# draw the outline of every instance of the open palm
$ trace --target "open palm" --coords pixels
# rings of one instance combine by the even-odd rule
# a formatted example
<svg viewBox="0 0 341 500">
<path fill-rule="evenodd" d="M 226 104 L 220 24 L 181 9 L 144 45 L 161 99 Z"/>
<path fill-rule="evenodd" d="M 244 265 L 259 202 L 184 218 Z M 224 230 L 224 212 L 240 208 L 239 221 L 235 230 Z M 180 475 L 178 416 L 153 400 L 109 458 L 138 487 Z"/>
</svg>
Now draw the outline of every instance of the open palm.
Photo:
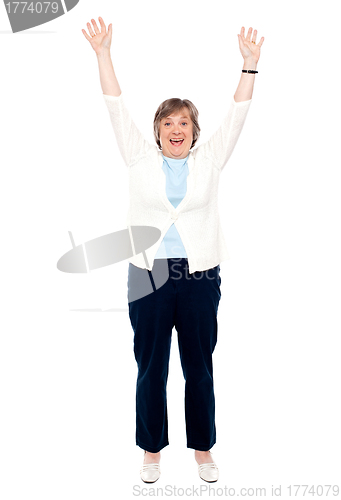
<svg viewBox="0 0 341 500">
<path fill-rule="evenodd" d="M 103 19 L 99 16 L 99 20 L 101 27 L 101 32 L 93 18 L 91 21 L 93 25 L 93 29 L 90 23 L 86 23 L 88 28 L 90 36 L 87 33 L 83 28 L 82 31 L 84 35 L 91 45 L 94 51 L 98 54 L 105 49 L 110 49 L 111 42 L 112 38 L 112 24 L 110 24 L 107 31 Z"/>
<path fill-rule="evenodd" d="M 253 31 L 252 39 L 251 36 L 253 28 L 251 26 L 249 29 L 246 38 L 245 35 L 245 29 L 243 26 L 239 35 L 238 36 L 239 45 L 241 53 L 244 59 L 251 58 L 258 62 L 260 55 L 260 49 L 264 41 L 264 37 L 261 38 L 258 44 L 256 44 L 257 30 Z"/>
</svg>

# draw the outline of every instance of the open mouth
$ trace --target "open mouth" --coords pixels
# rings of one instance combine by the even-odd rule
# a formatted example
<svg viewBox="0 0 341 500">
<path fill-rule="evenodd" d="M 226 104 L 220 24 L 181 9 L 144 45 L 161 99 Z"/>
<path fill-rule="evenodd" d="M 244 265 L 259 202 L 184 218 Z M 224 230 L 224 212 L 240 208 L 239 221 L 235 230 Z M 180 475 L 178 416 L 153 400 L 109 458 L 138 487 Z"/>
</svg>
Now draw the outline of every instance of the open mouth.
<svg viewBox="0 0 341 500">
<path fill-rule="evenodd" d="M 171 139 L 170 141 L 172 145 L 177 146 L 179 146 L 183 144 L 184 140 L 184 139 L 173 140 Z"/>
</svg>

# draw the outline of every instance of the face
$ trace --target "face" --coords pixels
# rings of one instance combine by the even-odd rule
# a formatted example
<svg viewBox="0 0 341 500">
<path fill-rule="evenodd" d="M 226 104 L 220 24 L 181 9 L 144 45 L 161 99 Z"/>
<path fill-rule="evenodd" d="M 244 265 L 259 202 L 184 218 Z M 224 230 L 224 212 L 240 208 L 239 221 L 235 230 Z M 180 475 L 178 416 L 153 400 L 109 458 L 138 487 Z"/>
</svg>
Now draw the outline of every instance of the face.
<svg viewBox="0 0 341 500">
<path fill-rule="evenodd" d="M 183 159 L 187 157 L 193 140 L 193 124 L 187 108 L 183 108 L 180 112 L 177 112 L 161 120 L 159 132 L 162 151 L 163 155 L 170 158 L 179 159 Z"/>
</svg>

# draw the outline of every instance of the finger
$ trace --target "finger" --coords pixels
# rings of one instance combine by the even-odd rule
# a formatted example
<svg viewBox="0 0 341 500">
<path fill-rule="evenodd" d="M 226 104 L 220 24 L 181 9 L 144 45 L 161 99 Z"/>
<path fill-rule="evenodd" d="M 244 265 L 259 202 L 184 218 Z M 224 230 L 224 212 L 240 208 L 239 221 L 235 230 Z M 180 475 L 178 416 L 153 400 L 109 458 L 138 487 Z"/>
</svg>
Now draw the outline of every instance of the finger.
<svg viewBox="0 0 341 500">
<path fill-rule="evenodd" d="M 264 41 L 264 37 L 263 36 L 260 40 L 260 41 L 257 46 L 260 47 L 261 47 Z"/>
<path fill-rule="evenodd" d="M 101 27 L 102 32 L 104 31 L 106 34 L 106 26 L 102 18 L 100 17 L 99 16 L 99 20 Z"/>
<path fill-rule="evenodd" d="M 82 29 L 82 31 L 84 35 L 88 41 L 91 41 L 91 39 L 88 35 L 84 29 Z"/>
<path fill-rule="evenodd" d="M 94 37 L 95 35 L 94 30 L 93 32 L 92 27 L 89 22 L 88 24 L 87 22 L 87 28 L 88 26 L 89 33 L 91 37 Z"/>
<path fill-rule="evenodd" d="M 257 30 L 254 30 L 252 38 L 252 42 L 256 43 L 257 34 Z"/>
<path fill-rule="evenodd" d="M 243 37 L 244 37 L 245 29 L 243 26 L 241 29 L 240 35 Z"/>
<path fill-rule="evenodd" d="M 111 41 L 112 37 L 112 24 L 110 24 L 108 28 L 108 33 Z"/>
<path fill-rule="evenodd" d="M 96 34 L 100 34 L 100 30 L 99 30 L 95 20 L 93 19 L 91 20 L 94 27 L 95 32 Z"/>
<path fill-rule="evenodd" d="M 246 39 L 248 41 L 250 41 L 251 37 L 252 29 L 252 27 L 250 27 L 247 34 Z"/>
</svg>

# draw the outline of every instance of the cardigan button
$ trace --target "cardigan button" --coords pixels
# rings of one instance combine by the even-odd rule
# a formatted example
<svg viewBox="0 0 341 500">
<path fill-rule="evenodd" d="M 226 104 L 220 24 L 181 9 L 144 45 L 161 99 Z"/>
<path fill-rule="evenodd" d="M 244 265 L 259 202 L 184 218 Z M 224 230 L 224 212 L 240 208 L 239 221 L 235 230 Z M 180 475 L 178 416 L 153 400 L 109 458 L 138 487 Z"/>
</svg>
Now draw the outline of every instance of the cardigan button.
<svg viewBox="0 0 341 500">
<path fill-rule="evenodd" d="M 172 213 L 171 216 L 172 220 L 177 220 L 178 218 L 178 214 L 174 213 Z"/>
</svg>

